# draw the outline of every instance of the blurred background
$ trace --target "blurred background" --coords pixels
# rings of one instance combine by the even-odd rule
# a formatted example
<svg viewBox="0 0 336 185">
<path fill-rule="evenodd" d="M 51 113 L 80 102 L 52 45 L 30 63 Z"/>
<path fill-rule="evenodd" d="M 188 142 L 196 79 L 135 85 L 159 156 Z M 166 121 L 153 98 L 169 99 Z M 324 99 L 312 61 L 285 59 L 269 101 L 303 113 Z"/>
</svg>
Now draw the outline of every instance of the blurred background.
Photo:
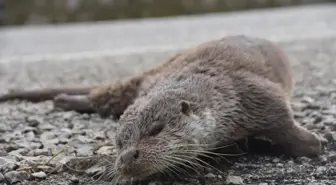
<svg viewBox="0 0 336 185">
<path fill-rule="evenodd" d="M 0 0 L 0 25 L 13 25 L 52 24 L 78 22 L 112 20 L 129 19 L 135 19 L 153 17 L 162 17 L 193 14 L 200 14 L 214 12 L 224 12 L 277 7 L 292 6 L 307 4 L 331 2 L 335 2 L 336 0 Z"/>
</svg>

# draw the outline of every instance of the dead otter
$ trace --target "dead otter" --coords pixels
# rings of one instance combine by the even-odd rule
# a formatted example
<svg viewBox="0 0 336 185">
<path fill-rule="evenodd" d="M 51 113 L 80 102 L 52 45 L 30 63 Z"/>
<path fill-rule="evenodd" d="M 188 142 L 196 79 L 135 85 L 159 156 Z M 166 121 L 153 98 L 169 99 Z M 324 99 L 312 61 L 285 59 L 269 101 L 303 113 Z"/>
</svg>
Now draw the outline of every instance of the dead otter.
<svg viewBox="0 0 336 185">
<path fill-rule="evenodd" d="M 283 147 L 285 153 L 291 156 L 312 156 L 317 155 L 322 151 L 321 143 L 317 135 L 305 129 L 295 122 L 290 105 L 290 96 L 293 85 L 291 70 L 289 62 L 282 50 L 272 43 L 264 39 L 241 36 L 229 36 L 220 39 L 207 42 L 181 52 L 167 61 L 144 72 L 126 79 L 122 79 L 110 85 L 101 85 L 91 90 L 88 96 L 83 97 L 90 107 L 104 117 L 111 115 L 120 118 L 121 127 L 116 135 L 116 144 L 118 151 L 115 167 L 115 173 L 125 177 L 142 178 L 172 168 L 177 164 L 192 160 L 215 147 L 226 145 L 248 136 L 262 136 L 268 138 Z M 59 95 L 56 101 L 71 102 L 71 96 L 63 95 L 63 99 Z"/>
<path fill-rule="evenodd" d="M 280 145 L 286 154 L 292 156 L 311 156 L 318 155 L 321 151 L 321 143 L 318 137 L 295 122 L 290 105 L 290 92 L 293 85 L 290 67 L 288 60 L 279 48 L 266 40 L 241 36 L 230 36 L 200 46 L 187 51 L 173 61 L 185 64 L 173 70 L 159 74 L 149 87 L 139 93 L 138 97 L 127 108 L 120 117 L 121 128 L 116 135 L 116 142 L 118 149 L 118 155 L 115 165 L 115 171 L 123 176 L 136 177 L 143 177 L 172 168 L 179 163 L 192 160 L 216 147 L 226 145 L 251 135 L 265 137 Z"/>
</svg>

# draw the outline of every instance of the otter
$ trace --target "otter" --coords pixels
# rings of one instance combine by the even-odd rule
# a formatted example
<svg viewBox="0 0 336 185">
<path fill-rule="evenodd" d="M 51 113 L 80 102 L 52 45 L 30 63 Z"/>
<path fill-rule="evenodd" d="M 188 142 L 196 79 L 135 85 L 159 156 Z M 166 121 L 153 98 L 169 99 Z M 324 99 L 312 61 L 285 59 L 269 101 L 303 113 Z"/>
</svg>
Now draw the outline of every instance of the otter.
<svg viewBox="0 0 336 185">
<path fill-rule="evenodd" d="M 184 50 L 160 64 L 145 71 L 109 84 L 96 85 L 85 95 L 73 91 L 71 96 L 59 91 L 51 96 L 60 107 L 69 107 L 73 104 L 81 105 L 103 117 L 113 116 L 119 120 L 120 125 L 115 137 L 117 152 L 114 173 L 122 177 L 141 178 L 147 177 L 153 174 L 165 171 L 185 161 L 190 161 L 217 147 L 231 144 L 238 140 L 251 136 L 264 137 L 281 146 L 285 154 L 293 157 L 302 156 L 310 157 L 319 155 L 322 151 L 321 139 L 314 133 L 301 126 L 295 121 L 290 104 L 292 91 L 294 84 L 290 63 L 286 55 L 277 45 L 266 39 L 241 35 L 234 35 L 206 42 Z M 30 91 L 22 91 L 18 97 L 24 98 L 24 94 Z"/>
</svg>

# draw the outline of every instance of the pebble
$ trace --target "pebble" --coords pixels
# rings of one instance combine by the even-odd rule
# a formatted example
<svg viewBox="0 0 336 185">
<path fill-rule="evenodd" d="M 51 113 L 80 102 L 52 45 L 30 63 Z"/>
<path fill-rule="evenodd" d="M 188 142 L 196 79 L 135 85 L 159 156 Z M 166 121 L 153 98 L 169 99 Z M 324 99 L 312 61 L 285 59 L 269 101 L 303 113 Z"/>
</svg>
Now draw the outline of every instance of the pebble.
<svg viewBox="0 0 336 185">
<path fill-rule="evenodd" d="M 0 171 L 1 173 L 5 173 L 9 171 L 16 170 L 14 169 L 18 168 L 18 166 L 15 161 L 11 160 L 12 159 L 0 157 Z"/>
<path fill-rule="evenodd" d="M 319 114 L 317 115 L 315 115 L 315 120 L 312 122 L 315 124 L 321 123 L 323 120 L 322 116 Z M 322 124 L 323 126 L 325 125 L 323 124 Z"/>
<path fill-rule="evenodd" d="M 20 149 L 18 148 L 20 147 L 16 144 L 11 144 L 6 147 L 6 152 L 8 153 L 12 151 Z"/>
<path fill-rule="evenodd" d="M 27 180 L 28 176 L 29 175 L 25 172 L 21 171 L 9 171 L 11 172 L 7 172 L 5 175 L 5 177 L 10 184 L 14 184 L 19 182 L 23 182 L 23 181 Z"/>
<path fill-rule="evenodd" d="M 336 160 L 336 154 L 332 154 L 328 156 L 328 161 L 335 162 Z"/>
<path fill-rule="evenodd" d="M 209 173 L 204 176 L 207 178 L 215 178 L 216 177 L 213 173 Z"/>
<path fill-rule="evenodd" d="M 29 149 L 23 148 L 19 148 L 21 149 L 14 150 L 8 153 L 9 155 L 18 156 L 26 155 L 29 151 Z"/>
<path fill-rule="evenodd" d="M 5 182 L 5 178 L 1 172 L 0 174 L 0 183 L 4 183 Z"/>
<path fill-rule="evenodd" d="M 319 183 L 311 182 L 309 183 L 307 184 L 309 185 L 321 185 Z"/>
<path fill-rule="evenodd" d="M 275 158 L 271 161 L 274 163 L 279 163 L 280 161 L 280 159 L 279 158 Z"/>
<path fill-rule="evenodd" d="M 285 166 L 281 163 L 277 163 L 276 166 L 278 167 L 282 167 Z"/>
<path fill-rule="evenodd" d="M 324 174 L 327 170 L 327 168 L 323 166 L 321 166 L 317 168 L 315 172 L 316 175 L 319 176 Z"/>
<path fill-rule="evenodd" d="M 40 166 L 38 166 L 37 169 L 41 170 L 41 171 L 50 173 L 51 172 L 55 169 L 54 168 L 50 166 L 42 165 Z"/>
<path fill-rule="evenodd" d="M 312 160 L 310 158 L 306 157 L 299 157 L 298 160 L 302 163 L 308 163 Z"/>
<path fill-rule="evenodd" d="M 316 101 L 312 98 L 308 96 L 304 96 L 301 100 L 301 102 L 308 104 L 311 104 L 315 102 Z"/>
<path fill-rule="evenodd" d="M 38 126 L 41 131 L 49 131 L 56 130 L 56 127 L 48 123 L 44 123 Z"/>
<path fill-rule="evenodd" d="M 243 179 L 239 176 L 233 176 L 229 175 L 226 180 L 226 184 L 229 185 L 244 185 Z"/>
<path fill-rule="evenodd" d="M 42 121 L 40 117 L 32 116 L 28 116 L 26 119 L 26 121 L 30 127 L 36 127 L 42 123 Z"/>
<path fill-rule="evenodd" d="M 76 176 L 72 176 L 70 179 L 70 181 L 73 183 L 77 183 L 75 184 L 79 183 L 79 180 Z"/>
<path fill-rule="evenodd" d="M 334 141 L 336 141 L 336 132 L 334 131 L 331 132 L 327 133 L 326 132 L 325 137 L 326 139 L 331 142 Z"/>
<path fill-rule="evenodd" d="M 72 117 L 76 116 L 77 113 L 72 111 L 68 111 L 70 112 L 64 112 L 62 115 L 63 119 L 66 121 L 71 120 Z"/>
<path fill-rule="evenodd" d="M 38 156 L 42 155 L 44 156 L 48 156 L 52 155 L 51 151 L 47 149 L 34 149 L 36 150 L 32 150 L 27 154 L 33 156 Z"/>
<path fill-rule="evenodd" d="M 35 138 L 35 133 L 33 131 L 29 131 L 24 133 L 23 132 L 24 138 L 25 136 L 26 141 L 33 141 Z"/>
<path fill-rule="evenodd" d="M 110 155 L 114 153 L 115 151 L 115 147 L 111 146 L 103 146 L 99 148 L 96 152 L 97 154 L 104 155 Z"/>
<path fill-rule="evenodd" d="M 90 168 L 85 171 L 87 175 L 91 176 L 96 175 L 96 174 L 101 172 L 101 171 L 105 169 L 102 167 L 98 167 L 94 166 Z"/>
<path fill-rule="evenodd" d="M 268 183 L 259 183 L 259 185 L 268 185 Z"/>
<path fill-rule="evenodd" d="M 46 173 L 42 171 L 38 172 L 36 172 L 31 174 L 32 176 L 36 178 L 43 179 L 47 177 Z"/>
</svg>

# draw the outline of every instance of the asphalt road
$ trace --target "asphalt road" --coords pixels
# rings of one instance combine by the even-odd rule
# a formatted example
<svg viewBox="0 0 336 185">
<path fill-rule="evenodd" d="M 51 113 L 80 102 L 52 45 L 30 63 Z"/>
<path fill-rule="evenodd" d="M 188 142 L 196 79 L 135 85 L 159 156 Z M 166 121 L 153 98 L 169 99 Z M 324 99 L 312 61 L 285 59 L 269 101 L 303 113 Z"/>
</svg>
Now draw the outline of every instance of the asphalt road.
<svg viewBox="0 0 336 185">
<path fill-rule="evenodd" d="M 69 58 L 98 57 L 105 55 L 111 56 L 116 54 L 143 53 L 150 51 L 158 51 L 181 48 L 207 40 L 230 34 L 244 34 L 264 37 L 276 41 L 280 41 L 332 36 L 336 34 L 336 5 L 332 4 L 324 4 L 322 5 L 311 5 L 296 7 L 267 10 L 256 10 L 245 12 L 238 12 L 222 14 L 212 14 L 186 17 L 186 16 L 135 21 L 99 22 L 95 23 L 43 26 L 20 27 L 0 29 L 0 62 L 7 62 L 12 60 L 21 61 L 34 61 L 48 57 L 53 60 L 59 59 L 66 60 Z"/>
</svg>

